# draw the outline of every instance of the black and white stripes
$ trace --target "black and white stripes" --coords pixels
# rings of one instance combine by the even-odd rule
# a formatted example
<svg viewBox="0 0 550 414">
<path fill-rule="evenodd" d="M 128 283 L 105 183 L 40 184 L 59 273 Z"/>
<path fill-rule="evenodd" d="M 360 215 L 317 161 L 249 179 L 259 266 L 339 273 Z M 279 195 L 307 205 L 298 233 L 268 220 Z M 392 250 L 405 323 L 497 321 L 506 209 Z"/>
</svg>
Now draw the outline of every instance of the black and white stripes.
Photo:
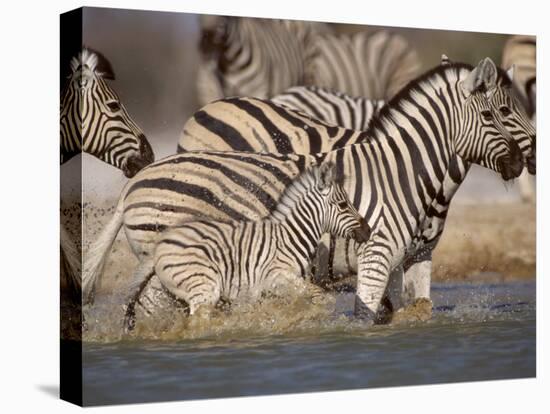
<svg viewBox="0 0 550 414">
<path fill-rule="evenodd" d="M 84 48 L 79 55 L 71 60 L 71 73 L 61 97 L 60 131 L 61 135 L 61 164 L 65 163 L 74 156 L 82 152 L 86 152 L 122 170 L 127 177 L 132 177 L 144 166 L 152 162 L 154 158 L 152 150 L 143 133 L 129 115 L 114 90 L 106 83 L 105 79 L 114 79 L 114 73 L 109 63 L 101 54 Z"/>
<path fill-rule="evenodd" d="M 162 283 L 168 290 L 188 304 L 192 315 L 203 304 L 213 305 L 222 297 L 230 301 L 245 297 L 255 300 L 264 291 L 271 291 L 285 285 L 303 283 L 321 235 L 326 232 L 347 238 L 351 237 L 360 242 L 366 241 L 370 234 L 369 227 L 351 204 L 344 190 L 336 181 L 336 174 L 334 166 L 326 164 L 307 171 L 296 178 L 281 197 L 272 215 L 262 221 L 252 222 L 230 221 L 225 222 L 208 220 L 185 222 L 163 233 L 155 249 L 154 261 L 155 271 Z"/>
<path fill-rule="evenodd" d="M 130 245 L 142 264 L 150 258 L 161 231 L 189 219 L 238 220 L 256 220 L 268 216 L 275 208 L 276 202 L 295 178 L 309 166 L 328 161 L 333 163 L 346 178 L 343 186 L 360 214 L 367 219 L 372 230 L 371 238 L 359 248 L 357 296 L 356 312 L 371 318 L 377 311 L 391 272 L 404 264 L 421 251 L 433 249 L 441 234 L 452 197 L 465 177 L 471 162 L 496 170 L 505 179 L 516 177 L 524 166 L 522 151 L 527 151 L 534 136 L 534 129 L 517 130 L 515 137 L 503 127 L 501 115 L 494 110 L 490 100 L 497 88 L 505 89 L 510 83 L 509 78 L 486 58 L 475 68 L 460 63 L 437 67 L 410 84 L 388 103 L 371 123 L 362 142 L 325 153 L 313 155 L 244 153 L 240 152 L 188 152 L 168 157 L 145 168 L 130 181 L 121 196 L 115 215 L 86 259 L 84 277 L 85 293 L 91 293 L 102 264 L 118 231 L 123 224 Z M 346 130 L 318 123 L 315 128 L 331 135 L 344 135 Z M 282 138 L 289 139 L 314 120 L 304 117 L 291 136 L 281 130 Z M 519 117 L 516 107 L 510 102 L 509 123 Z"/>
<path fill-rule="evenodd" d="M 302 22 L 287 22 L 282 20 L 212 16 L 202 16 L 202 36 L 200 46 L 202 58 L 198 74 L 198 88 L 199 102 L 203 104 L 227 96 L 253 96 L 261 98 L 267 98 L 281 92 L 294 85 L 303 84 L 305 71 L 305 56 L 307 56 L 305 41 L 310 30 L 314 30 L 314 23 Z"/>
<path fill-rule="evenodd" d="M 198 86 L 199 103 L 203 105 L 224 97 L 243 96 L 269 99 L 293 86 L 308 85 L 372 99 L 388 99 L 420 73 L 420 61 L 415 51 L 402 36 L 386 31 L 362 32 L 351 35 L 335 35 L 327 24 L 310 22 L 213 16 L 202 16 L 201 61 L 198 73 Z"/>
<path fill-rule="evenodd" d="M 306 84 L 341 92 L 354 96 L 360 96 L 380 100 L 388 100 L 392 97 L 411 80 L 420 75 L 420 61 L 416 52 L 403 37 L 388 31 L 378 31 L 373 33 L 367 32 L 359 32 L 353 35 L 338 35 L 326 33 L 313 37 L 311 48 L 314 57 L 307 63 L 306 78 Z"/>
</svg>

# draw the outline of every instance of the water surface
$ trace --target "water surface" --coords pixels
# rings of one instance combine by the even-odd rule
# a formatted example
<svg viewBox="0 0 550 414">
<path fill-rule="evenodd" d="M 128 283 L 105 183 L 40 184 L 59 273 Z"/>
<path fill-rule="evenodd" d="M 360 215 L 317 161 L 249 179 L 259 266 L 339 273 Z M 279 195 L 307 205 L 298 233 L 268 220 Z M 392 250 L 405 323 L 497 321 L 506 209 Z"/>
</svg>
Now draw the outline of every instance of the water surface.
<svg viewBox="0 0 550 414">
<path fill-rule="evenodd" d="M 290 318 L 284 313 L 271 315 L 274 320 L 266 322 L 265 309 L 254 312 L 248 309 L 246 314 L 227 316 L 233 326 L 218 323 L 215 329 L 209 330 L 189 324 L 188 329 L 197 331 L 183 339 L 155 340 L 134 338 L 108 343 L 102 342 L 86 343 L 84 347 L 84 403 L 91 405 L 275 394 L 470 381 L 534 377 L 536 373 L 536 334 L 535 283 L 522 283 L 486 285 L 433 285 L 434 314 L 430 321 L 368 327 L 350 316 L 352 295 L 340 295 L 331 314 L 306 312 L 304 318 L 281 322 L 277 318 Z M 288 310 L 294 315 L 297 310 L 290 305 Z"/>
</svg>

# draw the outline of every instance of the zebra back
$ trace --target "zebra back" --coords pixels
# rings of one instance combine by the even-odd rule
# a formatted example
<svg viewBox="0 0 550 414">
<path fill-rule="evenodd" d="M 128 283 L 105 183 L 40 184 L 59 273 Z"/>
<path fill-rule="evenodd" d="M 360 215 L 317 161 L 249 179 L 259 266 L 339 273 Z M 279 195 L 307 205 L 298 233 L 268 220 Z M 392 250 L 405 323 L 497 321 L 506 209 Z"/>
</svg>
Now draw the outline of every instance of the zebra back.
<svg viewBox="0 0 550 414">
<path fill-rule="evenodd" d="M 313 118 L 302 112 L 293 111 L 269 101 L 245 97 L 241 98 L 227 98 L 207 105 L 193 115 L 184 126 L 178 144 L 178 152 L 201 150 L 228 151 L 266 152 L 284 154 L 290 153 L 309 154 L 324 152 L 362 141 L 365 137 L 365 133 L 328 124 Z M 355 118 L 361 117 L 363 113 L 372 113 L 371 105 L 367 103 L 364 108 L 359 107 L 360 112 Z M 340 99 L 346 102 L 346 97 Z M 336 113 L 336 107 L 332 113 Z"/>
<path fill-rule="evenodd" d="M 290 109 L 304 113 L 318 120 L 328 124 L 355 130 L 366 130 L 371 119 L 379 110 L 384 105 L 384 101 L 378 100 L 373 100 L 362 97 L 353 97 L 344 93 L 332 92 L 326 89 L 320 88 L 314 86 L 304 87 L 297 86 L 289 89 L 283 93 L 271 98 L 270 101 Z"/>
</svg>

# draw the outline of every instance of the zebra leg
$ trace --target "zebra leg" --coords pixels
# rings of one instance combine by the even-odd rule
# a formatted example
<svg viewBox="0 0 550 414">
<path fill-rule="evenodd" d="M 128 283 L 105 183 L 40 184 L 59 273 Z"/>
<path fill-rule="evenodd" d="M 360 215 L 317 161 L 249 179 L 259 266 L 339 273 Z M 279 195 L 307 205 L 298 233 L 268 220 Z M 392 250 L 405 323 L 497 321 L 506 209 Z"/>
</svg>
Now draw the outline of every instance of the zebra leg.
<svg viewBox="0 0 550 414">
<path fill-rule="evenodd" d="M 184 279 L 183 283 L 173 284 L 175 281 L 169 286 L 169 290 L 178 297 L 184 300 L 189 307 L 189 316 L 196 314 L 199 309 L 208 306 L 215 306 L 221 298 L 221 290 L 220 281 L 208 269 L 204 269 L 204 272 L 196 271 L 193 273 L 192 277 Z M 205 311 L 206 316 L 209 313 Z"/>
<path fill-rule="evenodd" d="M 133 280 L 128 285 L 124 298 L 125 308 L 125 312 L 123 322 L 123 329 L 126 334 L 135 328 L 135 307 L 141 294 L 147 285 L 150 279 L 154 274 L 154 270 L 153 261 L 150 259 L 146 259 L 139 264 L 133 275 Z"/>
<path fill-rule="evenodd" d="M 380 324 L 387 324 L 391 322 L 395 311 L 403 306 L 402 298 L 404 287 L 403 288 L 404 280 L 404 270 L 402 264 L 392 270 L 387 286 L 375 319 L 375 323 Z"/>
<path fill-rule="evenodd" d="M 328 259 L 327 268 L 327 276 L 329 281 L 333 281 L 334 277 L 334 261 L 335 249 L 336 245 L 335 236 L 331 235 L 330 234 L 329 245 Z"/>
<path fill-rule="evenodd" d="M 356 316 L 364 318 L 373 324 L 387 286 L 390 274 L 390 252 L 381 244 L 375 245 L 376 239 L 372 238 L 365 246 L 361 246 L 358 251 L 358 264 L 357 287 L 355 302 L 355 312 Z"/>
<path fill-rule="evenodd" d="M 432 259 L 432 250 L 428 249 L 415 258 L 414 262 L 407 267 L 404 273 L 403 278 L 401 294 L 397 291 L 391 299 L 395 309 L 399 315 L 399 319 L 408 320 L 412 319 L 419 320 L 429 320 L 431 317 L 433 303 L 430 298 Z"/>
<path fill-rule="evenodd" d="M 432 263 L 431 258 L 429 259 L 415 263 L 408 268 L 404 275 L 403 286 L 403 293 L 401 299 L 401 306 L 406 306 L 412 304 L 420 299 L 425 299 L 430 300 L 431 275 Z"/>
</svg>

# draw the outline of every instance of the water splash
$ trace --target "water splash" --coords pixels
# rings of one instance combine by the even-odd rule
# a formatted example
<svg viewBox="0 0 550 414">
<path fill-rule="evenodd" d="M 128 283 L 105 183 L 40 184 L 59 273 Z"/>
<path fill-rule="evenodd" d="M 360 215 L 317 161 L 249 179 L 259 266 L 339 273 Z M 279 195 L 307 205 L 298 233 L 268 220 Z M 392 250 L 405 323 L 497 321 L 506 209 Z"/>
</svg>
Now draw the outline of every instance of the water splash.
<svg viewBox="0 0 550 414">
<path fill-rule="evenodd" d="M 350 333 L 356 335 L 391 335 L 395 332 L 420 326 L 478 324 L 501 320 L 511 320 L 535 314 L 534 284 L 478 285 L 467 284 L 434 286 L 432 293 L 434 301 L 433 315 L 429 321 L 419 321 L 415 313 L 383 326 L 369 326 L 362 320 L 353 317 L 353 293 L 329 294 L 314 301 L 302 292 L 291 290 L 283 296 L 267 297 L 256 303 L 233 303 L 230 309 L 214 309 L 188 317 L 183 307 L 169 307 L 159 308 L 150 315 L 138 312 L 135 330 L 129 334 L 123 334 L 122 325 L 124 307 L 120 297 L 112 296 L 84 309 L 86 328 L 83 337 L 85 341 L 106 343 L 121 341 L 141 341 L 145 340 L 170 341 L 209 339 L 221 342 L 241 338 L 312 335 L 316 337 L 326 334 Z"/>
</svg>

